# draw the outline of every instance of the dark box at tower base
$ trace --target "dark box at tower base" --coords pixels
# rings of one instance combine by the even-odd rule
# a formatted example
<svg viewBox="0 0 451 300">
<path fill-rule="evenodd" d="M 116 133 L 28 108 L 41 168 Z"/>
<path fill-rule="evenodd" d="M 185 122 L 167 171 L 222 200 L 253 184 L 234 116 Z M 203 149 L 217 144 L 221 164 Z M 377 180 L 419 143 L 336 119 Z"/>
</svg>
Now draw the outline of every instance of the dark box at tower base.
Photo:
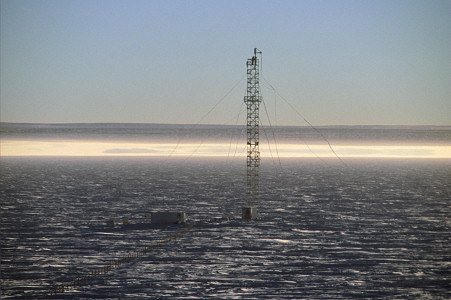
<svg viewBox="0 0 451 300">
<path fill-rule="evenodd" d="M 243 207 L 242 210 L 242 218 L 247 220 L 256 219 L 257 217 L 257 208 L 252 206 L 247 206 L 249 207 Z"/>
</svg>

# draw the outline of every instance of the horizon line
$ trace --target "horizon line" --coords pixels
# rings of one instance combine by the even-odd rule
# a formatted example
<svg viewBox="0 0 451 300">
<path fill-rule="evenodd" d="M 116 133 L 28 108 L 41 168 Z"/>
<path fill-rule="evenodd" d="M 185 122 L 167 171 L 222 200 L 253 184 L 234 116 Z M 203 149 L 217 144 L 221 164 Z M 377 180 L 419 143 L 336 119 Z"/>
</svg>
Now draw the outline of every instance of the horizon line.
<svg viewBox="0 0 451 300">
<path fill-rule="evenodd" d="M 247 125 L 245 124 L 227 124 L 205 123 L 168 123 L 146 122 L 20 122 L 0 121 L 0 125 L 47 125 L 59 126 L 78 125 L 104 125 L 108 124 L 123 125 L 159 125 L 163 126 L 167 125 L 174 126 L 193 126 L 191 127 L 200 126 L 237 127 L 242 127 Z M 356 124 L 352 125 L 347 124 L 341 125 L 337 124 L 333 125 L 317 125 L 313 126 L 309 125 L 272 125 L 266 124 L 264 125 L 259 125 L 262 127 L 307 127 L 311 128 L 320 127 L 364 127 L 371 128 L 378 127 L 382 128 L 409 127 L 451 127 L 451 124 L 447 125 L 404 125 L 400 124 L 396 125 L 391 124 L 387 125 Z"/>
</svg>

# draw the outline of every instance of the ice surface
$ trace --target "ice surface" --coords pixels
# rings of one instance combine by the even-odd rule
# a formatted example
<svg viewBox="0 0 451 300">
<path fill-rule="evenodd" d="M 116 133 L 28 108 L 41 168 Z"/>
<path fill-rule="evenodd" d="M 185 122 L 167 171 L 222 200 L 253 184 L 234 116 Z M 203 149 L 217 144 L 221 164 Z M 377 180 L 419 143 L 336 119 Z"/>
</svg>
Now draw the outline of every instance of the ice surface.
<svg viewBox="0 0 451 300">
<path fill-rule="evenodd" d="M 108 228 L 103 224 L 110 219 L 121 220 L 124 216 L 132 223 L 147 223 L 151 211 L 185 211 L 190 218 L 197 223 L 194 229 L 179 239 L 145 256 L 58 296 L 70 298 L 183 299 L 190 298 L 303 299 L 404 298 L 438 299 L 450 297 L 450 231 L 449 224 L 451 189 L 451 164 L 448 160 L 349 161 L 347 167 L 332 161 L 305 160 L 282 160 L 282 168 L 270 162 L 261 165 L 261 194 L 259 208 L 260 220 L 241 220 L 241 209 L 245 202 L 245 167 L 241 161 L 156 159 L 152 158 L 2 158 L 0 227 L 2 298 L 31 298 L 44 295 L 56 285 L 67 283 L 130 252 L 146 246 L 179 230 L 180 225 Z M 230 216 L 230 222 L 203 222 L 213 216 Z"/>
</svg>

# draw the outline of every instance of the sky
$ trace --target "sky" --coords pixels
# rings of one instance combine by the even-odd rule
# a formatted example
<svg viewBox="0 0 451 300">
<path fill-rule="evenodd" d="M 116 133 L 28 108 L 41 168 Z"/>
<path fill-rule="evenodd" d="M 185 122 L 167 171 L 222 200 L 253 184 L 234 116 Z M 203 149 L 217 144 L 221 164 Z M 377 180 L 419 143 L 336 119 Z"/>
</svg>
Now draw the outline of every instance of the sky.
<svg viewBox="0 0 451 300">
<path fill-rule="evenodd" d="M 451 0 L 355 0 L 292 0 L 182 0 L 0 0 L 1 17 L 0 58 L 1 78 L 0 101 L 2 122 L 57 123 L 81 123 L 124 122 L 128 123 L 231 124 L 242 122 L 244 106 L 246 60 L 252 56 L 254 47 L 262 51 L 261 90 L 265 104 L 261 109 L 262 119 L 271 119 L 272 125 L 306 125 L 304 118 L 314 125 L 451 125 Z"/>
</svg>

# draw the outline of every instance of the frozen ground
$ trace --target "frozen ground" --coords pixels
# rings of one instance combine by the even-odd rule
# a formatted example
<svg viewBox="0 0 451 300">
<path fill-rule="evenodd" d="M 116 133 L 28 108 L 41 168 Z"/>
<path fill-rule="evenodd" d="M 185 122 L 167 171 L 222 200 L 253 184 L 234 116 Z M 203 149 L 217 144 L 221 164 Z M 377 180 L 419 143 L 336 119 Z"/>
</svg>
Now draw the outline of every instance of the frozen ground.
<svg viewBox="0 0 451 300">
<path fill-rule="evenodd" d="M 159 210 L 185 210 L 191 222 L 197 221 L 194 229 L 179 239 L 127 264 L 55 298 L 185 299 L 189 298 L 294 299 L 375 299 L 446 299 L 451 297 L 451 257 L 450 234 L 451 163 L 446 160 L 397 160 L 348 161 L 348 168 L 332 161 L 282 159 L 282 168 L 268 160 L 262 164 L 261 185 L 260 220 L 244 221 L 239 218 L 243 201 L 245 171 L 241 160 L 190 159 L 117 158 L 2 158 L 0 229 L 1 253 L 1 298 L 31 298 L 45 295 L 55 285 L 69 282 L 91 270 L 176 232 L 181 226 L 150 226 L 135 229 L 117 228 L 113 230 L 103 226 L 109 218 L 119 221 L 125 216 L 132 223 L 146 222 L 149 212 Z M 211 217 L 231 216 L 231 222 L 207 223 L 203 221 Z"/>
</svg>

